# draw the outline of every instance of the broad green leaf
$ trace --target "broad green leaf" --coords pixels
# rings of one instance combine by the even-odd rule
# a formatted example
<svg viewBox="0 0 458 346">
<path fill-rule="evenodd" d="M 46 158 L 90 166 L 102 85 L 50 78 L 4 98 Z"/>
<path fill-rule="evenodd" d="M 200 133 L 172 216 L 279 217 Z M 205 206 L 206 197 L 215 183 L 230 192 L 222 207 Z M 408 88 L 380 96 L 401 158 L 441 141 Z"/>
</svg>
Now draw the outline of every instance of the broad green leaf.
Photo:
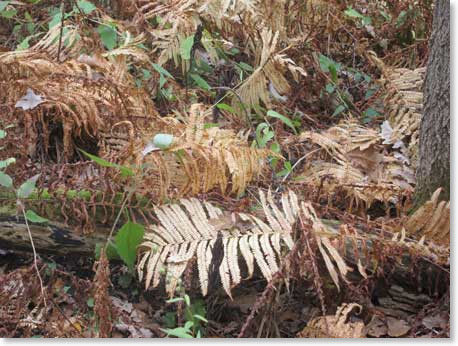
<svg viewBox="0 0 458 346">
<path fill-rule="evenodd" d="M 341 104 L 342 105 L 340 105 L 337 107 L 332 115 L 332 117 L 334 117 L 338 115 L 343 112 L 346 108 L 345 106 Z"/>
<path fill-rule="evenodd" d="M 36 187 L 36 183 L 39 178 L 41 174 L 38 174 L 29 179 L 20 186 L 16 193 L 18 198 L 28 198 Z"/>
<path fill-rule="evenodd" d="M 12 18 L 17 14 L 17 10 L 13 8 L 14 9 L 7 10 L 3 10 L 5 11 L 0 12 L 0 16 L 5 17 L 3 18 L 8 18 L 8 19 Z"/>
<path fill-rule="evenodd" d="M 6 137 L 6 132 L 4 130 L 0 130 L 0 139 L 2 139 Z"/>
<path fill-rule="evenodd" d="M 130 169 L 124 166 L 119 165 L 108 161 L 96 156 L 86 152 L 81 149 L 77 149 L 93 161 L 101 166 L 106 167 L 119 169 L 123 177 L 132 176 L 134 175 L 134 172 Z"/>
<path fill-rule="evenodd" d="M 10 176 L 5 173 L 0 171 L 0 185 L 1 185 L 6 188 L 10 188 L 13 186 L 13 182 Z"/>
<path fill-rule="evenodd" d="M 194 43 L 194 35 L 191 35 L 182 41 L 180 45 L 180 54 L 183 60 L 190 60 L 191 56 L 190 55 L 192 47 Z"/>
<path fill-rule="evenodd" d="M 193 327 L 194 323 L 193 321 L 187 321 L 184 326 L 185 329 L 189 330 Z"/>
<path fill-rule="evenodd" d="M 27 210 L 27 211 L 25 214 L 26 218 L 31 222 L 38 223 L 44 223 L 49 221 L 49 220 L 40 216 L 33 211 L 31 210 Z"/>
<path fill-rule="evenodd" d="M 87 299 L 87 305 L 89 308 L 93 308 L 95 303 L 94 300 L 94 299 L 95 298 L 91 297 Z"/>
<path fill-rule="evenodd" d="M 115 48 L 117 43 L 117 34 L 114 26 L 107 24 L 100 24 L 97 29 L 98 32 L 105 47 L 109 50 L 111 50 Z"/>
<path fill-rule="evenodd" d="M 77 3 L 79 8 L 86 14 L 89 14 L 95 10 L 96 10 L 96 6 L 91 3 L 91 2 L 84 0 L 79 0 Z"/>
<path fill-rule="evenodd" d="M 330 72 L 329 70 L 329 66 L 334 66 L 334 67 L 337 72 L 341 71 L 342 67 L 342 65 L 341 64 L 336 62 L 330 58 L 324 55 L 320 54 L 319 58 L 319 62 L 321 70 L 326 73 Z"/>
<path fill-rule="evenodd" d="M 278 112 L 271 110 L 270 109 L 267 113 L 267 117 L 268 116 L 279 119 L 286 125 L 290 127 L 294 132 L 296 134 L 297 134 L 296 129 L 294 126 L 293 122 L 290 119 L 283 115 L 278 113 Z"/>
<path fill-rule="evenodd" d="M 157 147 L 163 150 L 168 149 L 173 142 L 173 135 L 169 134 L 156 134 L 153 139 L 153 144 Z"/>
<path fill-rule="evenodd" d="M 351 7 L 344 11 L 344 14 L 350 17 L 355 18 L 364 18 L 364 16 L 360 13 Z"/>
<path fill-rule="evenodd" d="M 196 74 L 190 74 L 191 77 L 198 86 L 203 89 L 209 91 L 211 88 L 209 84 L 200 76 Z"/>
<path fill-rule="evenodd" d="M 0 12 L 3 11 L 10 2 L 11 1 L 0 1 Z"/>
<path fill-rule="evenodd" d="M 115 242 L 117 250 L 119 255 L 131 270 L 133 269 L 136 259 L 137 247 L 143 239 L 144 232 L 144 228 L 142 225 L 138 224 L 129 221 L 123 225 L 117 234 L 115 238 Z"/>
</svg>

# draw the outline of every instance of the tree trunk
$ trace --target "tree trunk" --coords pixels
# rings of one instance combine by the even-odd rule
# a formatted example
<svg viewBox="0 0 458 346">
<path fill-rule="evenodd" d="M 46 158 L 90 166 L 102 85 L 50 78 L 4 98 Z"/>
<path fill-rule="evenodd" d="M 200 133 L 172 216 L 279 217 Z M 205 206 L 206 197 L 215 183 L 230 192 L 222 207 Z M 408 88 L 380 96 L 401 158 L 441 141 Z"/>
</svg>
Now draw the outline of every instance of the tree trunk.
<svg viewBox="0 0 458 346">
<path fill-rule="evenodd" d="M 443 191 L 441 198 L 449 201 L 450 195 L 450 5 L 448 0 L 436 0 L 432 35 L 430 39 L 429 55 L 426 76 L 424 84 L 424 107 L 420 130 L 419 165 L 417 171 L 417 183 L 415 201 L 417 206 L 423 204 L 437 188 L 442 187 Z"/>
</svg>

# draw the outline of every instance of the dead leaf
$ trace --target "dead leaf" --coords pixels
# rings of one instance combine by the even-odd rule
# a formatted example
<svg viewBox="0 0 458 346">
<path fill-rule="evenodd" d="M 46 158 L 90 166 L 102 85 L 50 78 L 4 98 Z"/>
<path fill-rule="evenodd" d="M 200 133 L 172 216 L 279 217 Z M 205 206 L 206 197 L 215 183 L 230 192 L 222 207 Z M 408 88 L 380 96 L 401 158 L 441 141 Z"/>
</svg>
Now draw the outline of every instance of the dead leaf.
<svg viewBox="0 0 458 346">
<path fill-rule="evenodd" d="M 381 318 L 377 316 L 373 316 L 371 321 L 367 326 L 367 335 L 374 337 L 378 337 L 377 338 L 382 336 L 387 335 L 388 329 L 385 323 Z"/>
<path fill-rule="evenodd" d="M 25 110 L 33 109 L 42 103 L 45 102 L 42 97 L 42 96 L 35 94 L 33 90 L 29 88 L 28 87 L 26 95 L 21 98 L 15 105 L 16 108 L 21 108 Z"/>
<path fill-rule="evenodd" d="M 406 321 L 390 317 L 387 317 L 387 319 L 388 335 L 392 337 L 400 337 L 405 335 L 411 328 Z"/>
</svg>

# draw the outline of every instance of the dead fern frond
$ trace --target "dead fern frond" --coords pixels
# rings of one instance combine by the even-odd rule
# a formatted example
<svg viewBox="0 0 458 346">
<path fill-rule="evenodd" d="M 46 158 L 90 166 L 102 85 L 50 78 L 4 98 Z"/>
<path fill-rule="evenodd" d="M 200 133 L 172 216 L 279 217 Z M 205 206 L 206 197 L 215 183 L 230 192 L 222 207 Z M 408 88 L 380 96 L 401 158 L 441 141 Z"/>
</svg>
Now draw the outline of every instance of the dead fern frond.
<svg viewBox="0 0 458 346">
<path fill-rule="evenodd" d="M 196 254 L 201 291 L 204 296 L 208 293 L 209 272 L 209 268 L 214 255 L 213 247 L 219 235 L 221 234 L 224 254 L 223 260 L 219 268 L 219 273 L 224 290 L 231 296 L 231 288 L 241 283 L 242 277 L 239 261 L 240 253 L 246 265 L 249 277 L 253 276 L 255 262 L 258 265 L 264 277 L 269 281 L 278 269 L 278 259 L 282 258 L 281 243 L 287 244 L 288 248 L 292 248 L 291 225 L 288 221 L 287 213 L 279 211 L 275 205 L 268 206 L 262 193 L 263 207 L 268 216 L 269 224 L 251 215 L 242 213 L 225 214 L 218 208 L 206 202 L 202 203 L 196 199 L 181 200 L 180 204 L 160 207 L 156 208 L 155 212 L 161 223 L 157 226 L 151 226 L 150 232 L 145 235 L 146 242 L 142 244 L 140 259 L 138 266 L 140 281 L 145 277 L 145 287 L 156 287 L 159 283 L 162 268 L 167 266 L 166 291 L 172 296 L 189 260 Z M 296 197 L 292 192 L 282 197 L 282 208 L 291 212 L 298 208 Z"/>
<path fill-rule="evenodd" d="M 408 164 L 408 160 L 398 151 L 393 149 L 392 153 L 388 154 L 384 144 L 384 135 L 372 129 L 361 126 L 354 121 L 344 121 L 338 125 L 329 129 L 322 133 L 304 132 L 299 137 L 300 143 L 313 144 L 311 149 L 307 149 L 308 162 L 301 178 L 306 183 L 322 187 L 328 192 L 334 191 L 338 187 L 342 187 L 357 204 L 361 201 L 370 206 L 374 200 L 396 203 L 405 192 L 413 192 L 414 176 L 413 172 Z M 321 149 L 317 151 L 314 145 Z"/>
<path fill-rule="evenodd" d="M 144 152 L 145 148 L 158 131 L 144 133 L 145 140 L 140 141 L 133 154 L 128 149 L 119 156 L 123 164 L 132 164 L 138 167 L 146 167 L 141 173 L 139 190 L 144 192 L 159 191 L 160 196 L 170 196 L 173 190 L 177 196 L 206 192 L 217 187 L 223 194 L 230 193 L 241 194 L 250 182 L 257 180 L 261 175 L 266 164 L 267 155 L 274 155 L 270 151 L 261 149 L 251 148 L 248 144 L 246 135 L 237 134 L 232 131 L 215 128 L 204 129 L 205 116 L 212 113 L 200 104 L 191 105 L 190 115 L 183 117 L 187 124 L 179 124 L 175 119 L 174 124 L 165 128 L 174 135 L 174 142 L 171 147 L 164 151 L 153 151 L 145 155 Z"/>
<path fill-rule="evenodd" d="M 387 117 L 392 130 L 389 140 L 391 144 L 403 142 L 407 148 L 408 155 L 414 170 L 417 167 L 419 142 L 419 131 L 423 107 L 423 96 L 422 87 L 426 71 L 425 67 L 419 68 L 412 70 L 404 68 L 394 68 L 386 65 L 373 54 L 367 54 L 370 61 L 381 70 L 383 78 L 381 83 L 385 89 L 384 105 L 387 113 Z"/>
<path fill-rule="evenodd" d="M 439 196 L 441 192 L 440 188 L 435 191 L 430 200 L 424 204 L 411 216 L 407 220 L 404 224 L 404 226 L 408 234 L 416 236 L 418 238 L 424 237 L 428 240 L 430 240 L 437 244 L 442 245 L 450 246 L 450 201 L 439 201 Z"/>
<path fill-rule="evenodd" d="M 337 287 L 339 282 L 338 275 L 331 258 L 335 261 L 340 275 L 344 278 L 348 270 L 342 259 L 326 237 L 329 236 L 310 205 L 305 203 L 300 207 L 296 196 L 291 190 L 281 197 L 281 209 L 276 205 L 270 192 L 266 196 L 261 190 L 260 198 L 267 223 L 252 215 L 243 213 L 225 213 L 218 208 L 206 202 L 201 202 L 196 199 L 182 200 L 177 204 L 154 208 L 160 224 L 151 226 L 140 249 L 140 254 L 137 268 L 140 280 L 145 279 L 145 288 L 159 286 L 161 273 L 166 272 L 166 289 L 169 295 L 173 296 L 178 283 L 189 261 L 193 256 L 197 256 L 197 263 L 200 287 L 204 296 L 208 293 L 209 277 L 213 275 L 209 269 L 216 251 L 223 251 L 223 258 L 218 270 L 222 285 L 227 294 L 231 297 L 231 289 L 242 281 L 242 274 L 239 259 L 243 259 L 247 269 L 247 278 L 253 275 L 255 262 L 263 275 L 269 282 L 279 269 L 279 261 L 283 259 L 282 243 L 289 249 L 293 248 L 292 230 L 298 214 L 302 210 L 302 216 L 312 223 L 312 227 L 329 271 Z M 221 249 L 214 247 L 219 236 L 223 240 Z"/>
</svg>

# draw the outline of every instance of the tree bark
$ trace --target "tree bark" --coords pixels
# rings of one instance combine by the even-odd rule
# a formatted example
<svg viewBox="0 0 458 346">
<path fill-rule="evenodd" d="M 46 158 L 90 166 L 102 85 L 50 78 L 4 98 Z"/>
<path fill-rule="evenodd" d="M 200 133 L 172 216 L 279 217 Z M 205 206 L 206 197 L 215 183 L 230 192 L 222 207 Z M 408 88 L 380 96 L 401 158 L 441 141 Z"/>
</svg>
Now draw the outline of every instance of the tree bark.
<svg viewBox="0 0 458 346">
<path fill-rule="evenodd" d="M 417 171 L 417 183 L 415 199 L 415 204 L 419 206 L 429 199 L 433 192 L 439 187 L 443 187 L 442 199 L 449 200 L 450 196 L 450 5 L 448 0 L 436 0 L 432 35 L 430 39 L 429 55 L 426 76 L 424 84 L 424 105 L 420 131 L 419 165 Z"/>
</svg>

